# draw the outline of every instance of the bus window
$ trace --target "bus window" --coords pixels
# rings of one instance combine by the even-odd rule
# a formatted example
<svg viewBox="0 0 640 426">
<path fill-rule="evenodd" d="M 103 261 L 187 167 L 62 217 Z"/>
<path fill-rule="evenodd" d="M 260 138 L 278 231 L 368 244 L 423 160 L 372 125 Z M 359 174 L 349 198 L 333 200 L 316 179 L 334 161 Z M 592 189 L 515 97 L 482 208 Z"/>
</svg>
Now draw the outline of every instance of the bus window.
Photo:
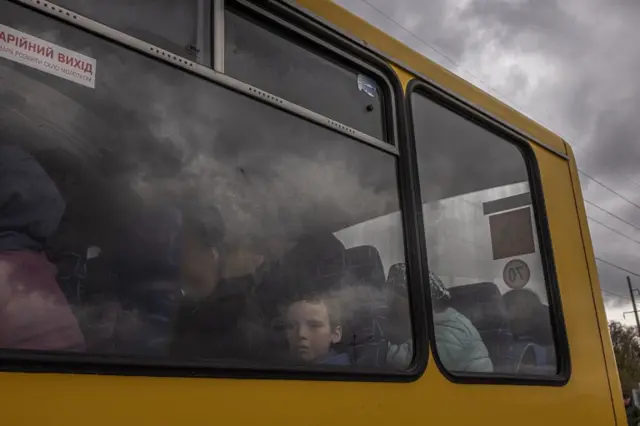
<svg viewBox="0 0 640 426">
<path fill-rule="evenodd" d="M 0 348 L 83 353 L 108 358 L 163 360 L 175 365 L 282 367 L 295 366 L 351 369 L 378 368 L 391 373 L 386 357 L 390 346 L 406 349 L 393 368 L 406 368 L 412 359 L 407 287 L 388 288 L 386 278 L 393 264 L 406 262 L 397 185 L 395 156 L 217 84 L 9 1 L 0 5 L 0 80 L 12 83 L 0 86 L 0 198 L 3 207 L 0 225 Z M 36 57 L 40 46 L 53 46 L 65 55 L 84 54 L 94 61 L 92 86 L 74 74 L 58 74 L 41 63 L 4 55 L 7 49 L 19 50 L 19 37 L 34 49 L 27 57 Z M 390 305 L 407 321 L 388 325 Z M 403 341 L 389 339 L 391 325 Z"/>
<path fill-rule="evenodd" d="M 382 91 L 373 75 L 357 71 L 330 58 L 300 45 L 295 40 L 228 10 L 225 16 L 225 56 L 225 72 L 229 75 L 365 133 L 382 140 L 386 138 L 384 122 L 385 112 L 383 106 L 385 102 Z"/>
<path fill-rule="evenodd" d="M 537 213 L 533 208 L 526 163 L 522 151 L 517 147 L 419 93 L 413 93 L 412 98 L 413 119 L 419 168 L 429 266 L 431 279 L 437 353 L 444 367 L 455 374 L 474 373 L 493 373 L 548 376 L 558 374 L 548 283 L 540 251 L 536 222 Z"/>
<path fill-rule="evenodd" d="M 121 0 L 111 0 L 107 2 L 99 0 L 51 0 L 52 2 L 79 14 L 154 45 L 175 54 L 193 61 L 200 61 L 211 55 L 208 53 L 210 33 L 205 33 L 211 19 L 207 16 L 207 23 L 199 25 L 199 3 L 209 3 L 204 0 L 137 0 L 133 1 Z"/>
</svg>

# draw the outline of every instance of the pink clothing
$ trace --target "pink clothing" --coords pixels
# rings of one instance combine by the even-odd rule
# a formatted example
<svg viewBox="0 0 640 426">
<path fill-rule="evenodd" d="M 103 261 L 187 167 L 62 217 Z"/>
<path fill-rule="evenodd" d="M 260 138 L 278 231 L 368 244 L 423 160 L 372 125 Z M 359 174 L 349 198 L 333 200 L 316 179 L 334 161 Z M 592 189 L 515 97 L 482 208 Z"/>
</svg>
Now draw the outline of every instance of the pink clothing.
<svg viewBox="0 0 640 426">
<path fill-rule="evenodd" d="M 78 322 L 71 309 L 56 280 L 56 268 L 43 253 L 23 250 L 19 251 L 0 251 L 0 349 L 9 349 L 71 351 L 85 351 L 85 343 Z"/>
</svg>

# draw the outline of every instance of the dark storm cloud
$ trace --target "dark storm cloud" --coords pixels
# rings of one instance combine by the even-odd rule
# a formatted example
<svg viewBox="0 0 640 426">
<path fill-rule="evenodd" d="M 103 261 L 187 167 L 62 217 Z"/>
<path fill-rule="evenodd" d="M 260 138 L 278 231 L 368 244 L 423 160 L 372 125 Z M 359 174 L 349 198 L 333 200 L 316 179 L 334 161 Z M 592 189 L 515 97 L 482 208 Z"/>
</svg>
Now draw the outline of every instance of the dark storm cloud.
<svg viewBox="0 0 640 426">
<path fill-rule="evenodd" d="M 412 47 L 451 69 L 559 133 L 573 145 L 581 169 L 630 201 L 624 199 L 584 175 L 581 179 L 586 199 L 640 228 L 640 195 L 640 121 L 637 117 L 640 110 L 640 83 L 637 76 L 640 60 L 638 53 L 640 2 L 633 0 L 465 0 L 449 1 L 401 0 L 394 2 L 382 0 L 338 0 L 343 5 Z M 590 221 L 596 255 L 626 269 L 640 273 L 639 243 L 640 231 L 597 208 L 588 206 L 588 215 L 619 232 L 618 234 L 595 222 Z M 602 286 L 612 293 L 626 295 L 626 272 L 600 262 L 599 269 Z M 417 36 L 412 36 L 366 5 L 367 1 Z M 608 306 L 626 305 L 628 300 L 608 294 L 606 298 Z M 440 51 L 448 58 L 440 58 Z"/>
</svg>

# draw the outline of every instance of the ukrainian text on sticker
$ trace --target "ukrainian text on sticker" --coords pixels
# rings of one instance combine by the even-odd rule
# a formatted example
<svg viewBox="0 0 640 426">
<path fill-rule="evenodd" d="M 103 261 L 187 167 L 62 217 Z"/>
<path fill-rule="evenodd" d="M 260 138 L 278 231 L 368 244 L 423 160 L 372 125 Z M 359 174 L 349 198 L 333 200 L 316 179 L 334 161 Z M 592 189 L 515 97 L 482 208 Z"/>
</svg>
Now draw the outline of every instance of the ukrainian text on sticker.
<svg viewBox="0 0 640 426">
<path fill-rule="evenodd" d="M 0 24 L 0 57 L 59 77 L 90 88 L 95 88 L 96 60 L 92 58 L 70 50 L 6 26 Z"/>
</svg>

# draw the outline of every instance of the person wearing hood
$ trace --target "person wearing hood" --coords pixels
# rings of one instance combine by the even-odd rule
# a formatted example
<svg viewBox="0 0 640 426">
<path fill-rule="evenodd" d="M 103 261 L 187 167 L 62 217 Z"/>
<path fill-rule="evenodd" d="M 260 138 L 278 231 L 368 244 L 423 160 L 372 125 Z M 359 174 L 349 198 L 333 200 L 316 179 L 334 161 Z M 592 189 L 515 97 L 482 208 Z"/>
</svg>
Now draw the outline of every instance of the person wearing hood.
<svg viewBox="0 0 640 426">
<path fill-rule="evenodd" d="M 217 206 L 211 203 L 205 203 L 197 197 L 186 197 L 181 209 L 183 220 L 180 242 L 180 276 L 183 294 L 176 316 L 175 325 L 173 329 L 174 337 L 171 347 L 171 356 L 189 360 L 210 360 L 214 359 L 235 360 L 251 359 L 256 356 L 249 348 L 242 331 L 242 325 L 245 318 L 252 288 L 254 284 L 253 276 L 244 272 L 250 266 L 244 265 L 243 274 L 227 269 L 233 259 L 229 247 L 225 242 L 225 223 L 221 213 Z"/>
<path fill-rule="evenodd" d="M 0 215 L 0 348 L 11 349 L 68 351 L 85 351 L 85 342 L 78 323 L 56 280 L 57 269 L 48 259 L 44 251 L 46 241 L 57 229 L 65 210 L 65 203 L 55 184 L 33 156 L 17 147 L 0 145 L 0 204 L 2 208 Z"/>
<path fill-rule="evenodd" d="M 440 360 L 445 368 L 451 372 L 462 372 L 489 373 L 493 372 L 493 364 L 489 356 L 488 350 L 479 333 L 470 320 L 456 310 L 449 306 L 450 294 L 439 278 L 434 274 L 429 272 L 429 281 L 433 310 L 436 349 Z M 388 364 L 396 368 L 406 368 L 411 362 L 413 355 L 413 341 L 409 341 L 399 345 L 389 345 L 387 360 Z"/>
</svg>

